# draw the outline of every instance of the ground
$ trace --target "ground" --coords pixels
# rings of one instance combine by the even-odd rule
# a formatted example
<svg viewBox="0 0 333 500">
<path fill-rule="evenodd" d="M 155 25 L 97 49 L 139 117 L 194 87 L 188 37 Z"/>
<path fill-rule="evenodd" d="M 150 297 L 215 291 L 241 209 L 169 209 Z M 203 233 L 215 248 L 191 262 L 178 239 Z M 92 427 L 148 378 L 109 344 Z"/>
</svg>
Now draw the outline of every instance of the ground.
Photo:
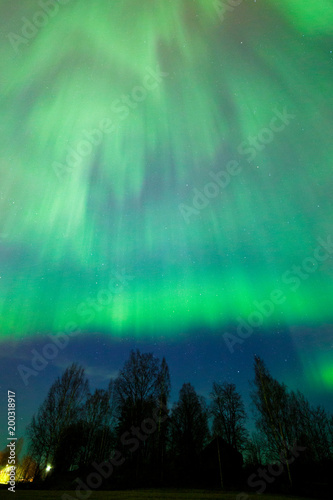
<svg viewBox="0 0 333 500">
<path fill-rule="evenodd" d="M 92 492 L 90 496 L 81 491 L 82 496 L 76 496 L 75 491 L 68 492 L 60 491 L 16 491 L 15 500 L 69 500 L 73 499 L 84 500 L 163 500 L 253 500 L 305 500 L 298 497 L 276 495 L 263 495 L 251 494 L 242 496 L 236 492 L 230 493 L 212 492 L 204 490 L 175 490 L 168 489 L 164 490 L 146 490 L 124 491 Z M 1 491 L 1 498 L 10 498 L 10 492 Z M 62 497 L 66 492 L 68 496 Z"/>
</svg>

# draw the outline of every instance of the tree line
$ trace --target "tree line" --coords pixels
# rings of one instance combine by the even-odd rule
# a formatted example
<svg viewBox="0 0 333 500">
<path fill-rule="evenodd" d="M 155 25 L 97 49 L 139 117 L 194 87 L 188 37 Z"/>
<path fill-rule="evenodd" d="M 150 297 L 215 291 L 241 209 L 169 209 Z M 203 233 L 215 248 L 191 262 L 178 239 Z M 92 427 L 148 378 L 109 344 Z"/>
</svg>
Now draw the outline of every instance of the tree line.
<svg viewBox="0 0 333 500">
<path fill-rule="evenodd" d="M 313 407 L 301 392 L 290 391 L 286 385 L 273 378 L 263 360 L 256 356 L 254 360 L 254 379 L 251 384 L 251 394 L 256 430 L 250 434 L 246 426 L 247 416 L 243 400 L 235 385 L 229 382 L 213 383 L 208 402 L 196 392 L 191 383 L 184 383 L 179 392 L 178 402 L 170 406 L 170 374 L 166 360 L 133 350 L 115 380 L 111 379 L 106 389 L 97 389 L 91 393 L 84 368 L 74 362 L 52 385 L 44 401 L 34 416 L 28 428 L 29 446 L 27 464 L 33 459 L 35 480 L 62 477 L 77 477 L 117 455 L 119 466 L 103 487 L 179 485 L 192 486 L 251 486 L 249 478 L 262 464 L 285 463 L 281 481 L 290 486 L 306 471 L 320 480 L 320 474 L 333 464 L 333 417 L 321 406 Z M 287 458 L 296 444 L 301 451 L 294 464 Z"/>
</svg>

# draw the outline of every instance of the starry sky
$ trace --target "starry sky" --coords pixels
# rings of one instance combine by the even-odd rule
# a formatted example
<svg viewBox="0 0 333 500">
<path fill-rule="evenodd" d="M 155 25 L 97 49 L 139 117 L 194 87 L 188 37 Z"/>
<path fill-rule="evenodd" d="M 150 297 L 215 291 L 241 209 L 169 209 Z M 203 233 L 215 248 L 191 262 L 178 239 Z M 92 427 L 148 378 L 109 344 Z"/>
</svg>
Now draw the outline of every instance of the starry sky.
<svg viewBox="0 0 333 500">
<path fill-rule="evenodd" d="M 293 389 L 300 388 L 311 401 L 333 410 L 333 263 L 332 158 L 333 4 L 331 0 L 118 0 L 87 2 L 77 0 L 0 2 L 1 117 L 0 190 L 0 378 L 2 401 L 10 388 L 18 393 L 18 428 L 21 435 L 54 380 L 74 360 L 84 365 L 93 387 L 105 387 L 110 377 L 116 376 L 133 347 L 165 356 L 171 371 L 174 401 L 182 383 L 189 380 L 202 395 L 208 395 L 214 380 L 234 382 L 247 402 L 254 354 L 262 356 L 273 375 Z M 1 431 L 6 428 L 6 415 L 1 413 Z M 46 356 L 48 361 L 38 363 L 35 356 Z"/>
</svg>

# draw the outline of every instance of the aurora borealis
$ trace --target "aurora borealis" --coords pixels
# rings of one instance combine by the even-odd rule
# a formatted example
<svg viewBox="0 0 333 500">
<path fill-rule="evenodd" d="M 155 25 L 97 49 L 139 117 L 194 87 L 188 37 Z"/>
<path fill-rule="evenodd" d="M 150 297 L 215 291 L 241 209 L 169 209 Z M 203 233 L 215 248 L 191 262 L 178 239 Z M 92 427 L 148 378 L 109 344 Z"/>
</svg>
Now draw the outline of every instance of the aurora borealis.
<svg viewBox="0 0 333 500">
<path fill-rule="evenodd" d="M 75 341 L 83 346 L 91 335 L 111 341 L 165 343 L 175 348 L 187 339 L 206 339 L 225 353 L 225 362 L 237 367 L 239 352 L 251 358 L 264 342 L 272 349 L 284 350 L 282 339 L 288 338 L 288 349 L 294 349 L 300 378 L 311 392 L 319 391 L 325 400 L 332 392 L 333 259 L 331 250 L 333 213 L 332 206 L 333 5 L 331 0 L 224 0 L 121 0 L 85 2 L 77 0 L 55 2 L 14 0 L 0 3 L 1 35 L 1 111 L 0 256 L 0 292 L 1 342 L 5 359 L 24 344 L 27 353 L 46 336 L 66 330 L 69 323 L 79 331 Z M 285 299 L 274 305 L 253 330 L 231 353 L 225 341 L 225 332 L 235 335 L 240 319 L 245 321 L 269 297 L 278 289 Z M 291 383 L 293 376 L 284 365 L 275 371 Z M 63 364 L 64 351 L 54 362 Z"/>
</svg>

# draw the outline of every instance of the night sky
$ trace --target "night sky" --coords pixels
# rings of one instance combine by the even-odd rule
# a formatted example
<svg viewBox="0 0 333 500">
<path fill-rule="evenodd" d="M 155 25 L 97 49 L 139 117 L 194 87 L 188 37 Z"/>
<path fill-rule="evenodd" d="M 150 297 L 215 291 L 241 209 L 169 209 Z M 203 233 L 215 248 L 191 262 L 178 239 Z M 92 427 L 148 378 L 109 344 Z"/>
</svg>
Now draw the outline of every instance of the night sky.
<svg viewBox="0 0 333 500">
<path fill-rule="evenodd" d="M 173 402 L 183 382 L 190 381 L 201 395 L 208 396 L 214 381 L 232 381 L 243 395 L 249 411 L 249 380 L 253 378 L 253 355 L 261 355 L 274 376 L 292 389 L 300 389 L 311 402 L 333 410 L 333 212 L 332 208 L 333 0 L 117 0 L 88 2 L 67 0 L 57 2 L 12 0 L 0 3 L 1 114 L 0 243 L 0 331 L 1 445 L 7 438 L 5 406 L 8 388 L 16 392 L 18 435 L 22 435 L 34 412 L 43 401 L 52 382 L 74 360 L 84 365 L 92 387 L 106 387 L 135 347 L 166 358 L 171 372 Z M 48 356 L 48 361 L 36 369 L 36 354 Z"/>
</svg>

